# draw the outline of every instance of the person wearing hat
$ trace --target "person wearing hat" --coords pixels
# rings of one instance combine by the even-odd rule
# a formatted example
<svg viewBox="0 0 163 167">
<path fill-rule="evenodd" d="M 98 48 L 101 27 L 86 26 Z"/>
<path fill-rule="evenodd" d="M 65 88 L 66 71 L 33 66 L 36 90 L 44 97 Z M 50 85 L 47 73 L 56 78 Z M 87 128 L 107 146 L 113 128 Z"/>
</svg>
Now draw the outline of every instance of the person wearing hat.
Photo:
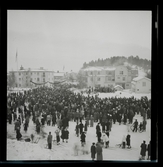
<svg viewBox="0 0 163 167">
<path fill-rule="evenodd" d="M 83 147 L 84 146 L 86 142 L 85 139 L 86 137 L 85 132 L 82 132 L 80 137 L 81 139 L 81 146 Z"/>
<path fill-rule="evenodd" d="M 102 150 L 103 152 L 101 144 L 98 142 L 96 145 L 96 150 L 97 156 L 97 160 L 103 160 L 103 157 Z"/>
<path fill-rule="evenodd" d="M 52 137 L 51 132 L 49 132 L 49 134 L 47 138 L 48 148 L 51 149 L 52 147 L 52 141 L 53 135 Z"/>
<path fill-rule="evenodd" d="M 138 122 L 136 118 L 134 124 L 133 132 L 136 131 L 137 133 Z"/>
<path fill-rule="evenodd" d="M 93 161 L 95 158 L 96 152 L 96 148 L 95 143 L 92 143 L 91 150 L 91 157 Z"/>
<path fill-rule="evenodd" d="M 140 147 L 141 147 L 140 156 L 141 154 L 141 159 L 144 160 L 146 155 L 147 145 L 146 146 L 146 141 L 144 140 Z"/>
</svg>

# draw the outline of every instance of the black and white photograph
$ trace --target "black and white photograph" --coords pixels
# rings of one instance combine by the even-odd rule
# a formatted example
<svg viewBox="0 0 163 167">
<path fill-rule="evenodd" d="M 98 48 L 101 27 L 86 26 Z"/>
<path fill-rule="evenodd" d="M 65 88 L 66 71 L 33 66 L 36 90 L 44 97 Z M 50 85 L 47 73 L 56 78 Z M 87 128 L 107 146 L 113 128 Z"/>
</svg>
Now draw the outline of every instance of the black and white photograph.
<svg viewBox="0 0 163 167">
<path fill-rule="evenodd" d="M 6 141 L 6 161 L 66 161 L 70 160 L 77 161 L 134 161 L 151 162 L 151 74 L 152 40 L 152 12 L 149 10 L 41 10 L 7 10 L 7 117 L 6 124 L 7 128 Z"/>
</svg>

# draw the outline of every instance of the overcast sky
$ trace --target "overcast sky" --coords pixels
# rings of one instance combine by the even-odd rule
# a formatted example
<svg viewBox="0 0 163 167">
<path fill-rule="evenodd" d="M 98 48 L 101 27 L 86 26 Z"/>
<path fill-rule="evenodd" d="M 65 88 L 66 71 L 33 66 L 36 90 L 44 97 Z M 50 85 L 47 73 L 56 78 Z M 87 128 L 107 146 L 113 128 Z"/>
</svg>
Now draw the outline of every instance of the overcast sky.
<svg viewBox="0 0 163 167">
<path fill-rule="evenodd" d="M 83 11 L 79 10 L 75 11 L 41 10 L 8 10 L 7 15 L 7 64 L 8 70 L 17 70 L 16 57 L 16 50 L 18 54 L 18 67 L 22 66 L 26 68 L 36 68 L 43 67 L 46 69 L 57 71 L 63 71 L 63 66 L 65 71 L 69 71 L 72 70 L 76 72 L 81 68 L 84 62 L 88 62 L 92 60 L 97 60 L 98 58 L 103 59 L 115 56 L 135 56 L 137 55 L 141 58 L 151 59 L 151 11 Z"/>
</svg>

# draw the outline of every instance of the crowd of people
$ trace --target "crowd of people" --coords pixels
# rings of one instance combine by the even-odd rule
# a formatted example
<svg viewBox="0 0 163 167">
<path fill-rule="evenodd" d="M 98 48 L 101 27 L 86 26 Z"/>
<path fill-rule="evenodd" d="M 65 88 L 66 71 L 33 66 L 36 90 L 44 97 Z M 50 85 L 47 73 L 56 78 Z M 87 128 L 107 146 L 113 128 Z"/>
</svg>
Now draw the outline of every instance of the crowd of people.
<svg viewBox="0 0 163 167">
<path fill-rule="evenodd" d="M 107 98 L 99 98 L 97 94 L 95 97 L 88 94 L 88 96 L 85 96 L 81 93 L 75 93 L 71 91 L 67 88 L 63 86 L 56 88 L 50 88 L 43 86 L 45 87 L 40 87 L 26 91 L 23 93 L 14 93 L 8 94 L 7 99 L 7 108 L 8 120 L 9 124 L 15 123 L 15 128 L 17 141 L 21 138 L 20 127 L 23 123 L 25 133 L 28 129 L 30 117 L 36 126 L 36 131 L 39 135 L 42 125 L 43 127 L 46 123 L 48 127 L 57 125 L 56 135 L 57 137 L 57 144 L 61 143 L 60 142 L 60 136 L 63 142 L 64 141 L 68 142 L 69 134 L 68 128 L 69 126 L 69 121 L 73 121 L 76 122 L 76 127 L 74 127 L 76 131 L 76 136 L 81 138 L 81 145 L 83 146 L 85 142 L 86 134 L 88 126 L 93 127 L 95 121 L 97 124 L 96 129 L 97 143 L 104 142 L 108 148 L 109 144 L 109 133 L 112 127 L 112 122 L 114 125 L 117 121 L 120 125 L 122 124 L 133 123 L 133 117 L 137 114 L 141 114 L 144 122 L 147 119 L 151 118 L 151 107 L 150 105 L 151 101 L 147 97 L 143 97 L 140 99 L 135 99 L 134 97 L 126 98 L 119 98 L 115 97 Z M 51 141 L 51 133 L 50 136 L 46 141 Z M 135 127 L 134 131 L 137 131 L 137 124 Z M 51 144 L 48 143 L 48 147 L 51 148 Z M 83 125 L 83 120 L 85 122 Z M 102 130 L 100 127 L 101 124 Z"/>
</svg>

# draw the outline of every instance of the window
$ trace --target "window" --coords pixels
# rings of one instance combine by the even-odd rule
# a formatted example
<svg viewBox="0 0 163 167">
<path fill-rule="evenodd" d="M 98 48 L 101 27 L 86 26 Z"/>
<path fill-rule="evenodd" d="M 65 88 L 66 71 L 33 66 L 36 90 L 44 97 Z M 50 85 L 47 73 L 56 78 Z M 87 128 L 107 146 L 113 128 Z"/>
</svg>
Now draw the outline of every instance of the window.
<svg viewBox="0 0 163 167">
<path fill-rule="evenodd" d="M 108 77 L 108 81 L 111 81 L 111 77 Z"/>
<path fill-rule="evenodd" d="M 45 77 L 45 72 L 43 72 L 43 77 Z"/>
<path fill-rule="evenodd" d="M 120 77 L 117 77 L 117 79 L 120 79 Z"/>
<path fill-rule="evenodd" d="M 139 91 L 139 89 L 136 90 Z"/>
<path fill-rule="evenodd" d="M 112 77 L 112 81 L 115 81 L 114 77 L 113 79 Z"/>
<path fill-rule="evenodd" d="M 123 81 L 125 81 L 125 77 L 123 77 Z"/>
<path fill-rule="evenodd" d="M 26 71 L 26 76 L 28 74 Z"/>
<path fill-rule="evenodd" d="M 39 72 L 37 72 L 37 75 L 39 75 Z"/>
<path fill-rule="evenodd" d="M 123 73 L 123 71 L 121 71 L 118 73 L 122 75 Z"/>
<path fill-rule="evenodd" d="M 28 86 L 28 84 L 25 85 Z"/>
<path fill-rule="evenodd" d="M 98 75 L 100 75 L 100 71 L 98 71 Z"/>
<path fill-rule="evenodd" d="M 91 75 L 93 75 L 93 72 L 90 72 Z"/>
<path fill-rule="evenodd" d="M 110 75 L 113 73 L 111 71 L 107 71 L 107 74 Z"/>
<path fill-rule="evenodd" d="M 100 81 L 100 77 L 98 77 L 97 80 Z"/>
<path fill-rule="evenodd" d="M 43 82 L 45 82 L 45 78 L 43 78 Z"/>
<path fill-rule="evenodd" d="M 21 78 L 19 78 L 19 81 L 21 81 Z"/>
<path fill-rule="evenodd" d="M 19 87 L 21 87 L 21 84 L 19 84 Z"/>
<path fill-rule="evenodd" d="M 32 76 L 32 73 L 31 74 Z"/>
<path fill-rule="evenodd" d="M 37 81 L 39 81 L 39 78 L 37 78 Z"/>
<path fill-rule="evenodd" d="M 21 73 L 18 74 L 21 75 Z"/>
<path fill-rule="evenodd" d="M 142 82 L 142 86 L 146 86 L 146 82 Z"/>
<path fill-rule="evenodd" d="M 91 81 L 93 81 L 93 78 L 91 78 Z"/>
</svg>

